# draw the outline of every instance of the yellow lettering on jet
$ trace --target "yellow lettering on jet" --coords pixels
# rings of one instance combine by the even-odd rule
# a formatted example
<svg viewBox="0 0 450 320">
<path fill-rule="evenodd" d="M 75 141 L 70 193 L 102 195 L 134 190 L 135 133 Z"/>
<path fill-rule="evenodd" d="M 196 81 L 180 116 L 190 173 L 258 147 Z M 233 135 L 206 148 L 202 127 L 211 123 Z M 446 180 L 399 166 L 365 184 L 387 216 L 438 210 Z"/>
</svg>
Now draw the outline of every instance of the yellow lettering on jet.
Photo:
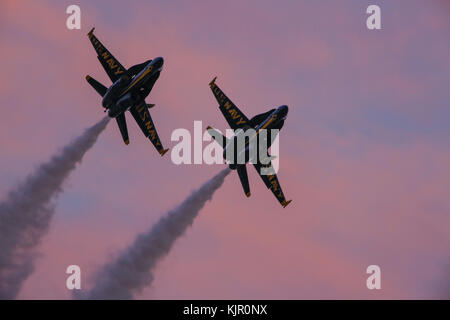
<svg viewBox="0 0 450 320">
<path fill-rule="evenodd" d="M 234 108 L 229 110 L 229 114 L 230 114 L 233 120 L 240 119 L 235 123 L 238 125 L 246 123 L 246 122 L 236 109 L 235 110 Z"/>
<path fill-rule="evenodd" d="M 141 115 L 141 119 L 144 121 L 145 121 L 148 115 L 148 113 L 144 111 Z"/>
<path fill-rule="evenodd" d="M 278 186 L 277 180 L 276 180 L 274 175 L 269 175 L 267 176 L 269 180 L 269 181 L 272 185 L 272 187 L 271 187 L 273 191 L 277 191 L 279 189 Z"/>
<path fill-rule="evenodd" d="M 271 182 L 273 187 L 273 190 L 276 191 L 278 190 L 278 184 L 276 180 L 275 180 Z"/>
<path fill-rule="evenodd" d="M 221 89 L 214 84 L 211 86 L 211 90 L 212 88 L 214 94 L 218 100 L 219 102 L 219 104 L 223 104 L 223 103 L 226 98 L 222 91 L 221 93 Z"/>
<path fill-rule="evenodd" d="M 152 141 L 156 140 L 156 132 L 155 130 L 151 130 L 150 132 L 151 138 Z M 157 146 L 159 143 L 160 145 L 159 141 L 156 141 Z"/>
<path fill-rule="evenodd" d="M 224 104 L 224 106 L 227 110 L 232 107 L 231 103 L 228 101 Z"/>
<path fill-rule="evenodd" d="M 113 69 L 119 66 L 117 64 L 116 65 L 114 59 L 111 58 L 105 62 L 109 65 L 110 69 Z"/>
<path fill-rule="evenodd" d="M 218 97 L 219 97 L 220 89 L 217 87 L 215 87 L 214 90 L 214 94 Z"/>
<path fill-rule="evenodd" d="M 149 122 L 146 122 L 146 126 L 148 131 L 149 131 L 153 128 L 152 127 L 151 121 L 147 121 Z"/>
<path fill-rule="evenodd" d="M 237 109 L 231 109 L 229 112 L 233 120 L 235 120 L 240 117 L 240 114 L 235 110 Z"/>
<path fill-rule="evenodd" d="M 102 56 L 105 61 L 109 56 L 108 52 L 105 52 L 100 55 Z"/>
<path fill-rule="evenodd" d="M 241 118 L 237 123 L 237 125 L 244 124 L 247 122 L 245 120 Z"/>
<path fill-rule="evenodd" d="M 115 75 L 117 75 L 123 73 L 124 71 L 119 68 L 118 69 L 115 73 Z"/>
</svg>

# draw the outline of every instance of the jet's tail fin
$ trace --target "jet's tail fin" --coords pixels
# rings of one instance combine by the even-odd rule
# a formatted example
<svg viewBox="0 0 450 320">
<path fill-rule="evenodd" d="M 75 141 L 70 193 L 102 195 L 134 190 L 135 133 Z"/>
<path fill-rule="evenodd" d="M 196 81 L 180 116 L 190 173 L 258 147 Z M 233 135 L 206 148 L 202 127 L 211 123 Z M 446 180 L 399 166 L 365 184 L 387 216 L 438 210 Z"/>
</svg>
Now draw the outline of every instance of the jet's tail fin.
<svg viewBox="0 0 450 320">
<path fill-rule="evenodd" d="M 244 191 L 247 197 L 250 197 L 251 193 L 250 194 L 250 189 L 249 185 L 248 176 L 246 168 L 246 166 L 245 164 L 237 167 L 237 171 L 242 185 Z"/>
<path fill-rule="evenodd" d="M 209 126 L 207 128 L 208 133 L 212 136 L 214 140 L 218 142 L 224 149 L 227 144 L 228 144 L 229 140 L 229 139 L 222 135 L 220 132 Z"/>
<path fill-rule="evenodd" d="M 87 82 L 103 97 L 105 94 L 107 90 L 107 88 L 102 84 L 93 78 L 88 75 L 86 77 Z"/>
</svg>

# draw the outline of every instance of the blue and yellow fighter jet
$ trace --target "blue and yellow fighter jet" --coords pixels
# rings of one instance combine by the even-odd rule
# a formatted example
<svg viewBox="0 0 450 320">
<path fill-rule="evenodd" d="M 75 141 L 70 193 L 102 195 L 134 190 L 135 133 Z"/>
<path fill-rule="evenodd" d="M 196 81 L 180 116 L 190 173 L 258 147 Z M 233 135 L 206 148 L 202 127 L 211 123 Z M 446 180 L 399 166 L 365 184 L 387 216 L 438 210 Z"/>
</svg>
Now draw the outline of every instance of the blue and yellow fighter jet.
<svg viewBox="0 0 450 320">
<path fill-rule="evenodd" d="M 154 104 L 146 104 L 145 99 L 149 94 L 152 89 L 162 70 L 164 62 L 162 56 L 133 66 L 127 70 L 120 63 L 102 44 L 93 33 L 94 28 L 87 34 L 97 54 L 98 59 L 113 83 L 109 88 L 88 75 L 86 79 L 91 86 L 103 97 L 102 104 L 109 117 L 116 119 L 118 125 L 125 144 L 129 145 L 129 140 L 125 114 L 128 109 L 146 137 L 148 137 L 162 157 L 169 149 L 164 149 L 160 140 L 149 112 L 150 108 L 154 107 Z"/>
<path fill-rule="evenodd" d="M 273 157 L 269 155 L 267 150 L 272 144 L 276 136 L 283 125 L 288 113 L 288 106 L 284 105 L 261 114 L 259 114 L 250 119 L 233 103 L 215 83 L 216 77 L 211 81 L 209 85 L 219 105 L 219 108 L 230 126 L 234 131 L 234 136 L 229 139 L 216 130 L 208 126 L 207 131 L 224 149 L 223 155 L 224 159 L 228 161 L 230 169 L 237 170 L 242 186 L 247 197 L 251 196 L 246 166 L 247 163 L 251 162 L 264 182 L 268 189 L 270 189 L 282 206 L 285 207 L 293 200 L 286 201 L 286 200 L 271 162 Z M 265 138 L 262 133 L 263 129 L 267 129 Z M 239 144 L 239 140 L 247 139 L 243 143 Z M 251 155 L 252 149 L 257 151 Z M 262 169 L 268 169 L 266 172 Z"/>
</svg>

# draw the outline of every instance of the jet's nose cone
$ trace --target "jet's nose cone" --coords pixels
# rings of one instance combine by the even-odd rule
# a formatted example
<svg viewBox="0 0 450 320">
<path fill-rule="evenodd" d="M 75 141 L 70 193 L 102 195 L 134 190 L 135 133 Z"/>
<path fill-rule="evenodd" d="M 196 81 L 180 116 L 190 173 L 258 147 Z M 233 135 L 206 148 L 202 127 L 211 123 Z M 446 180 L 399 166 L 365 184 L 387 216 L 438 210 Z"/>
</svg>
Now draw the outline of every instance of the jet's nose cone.
<svg viewBox="0 0 450 320">
<path fill-rule="evenodd" d="M 288 112 L 289 109 L 287 105 L 283 105 L 278 108 L 280 113 L 283 118 L 287 116 Z"/>
<path fill-rule="evenodd" d="M 155 68 L 159 69 L 163 69 L 162 68 L 164 64 L 164 59 L 162 57 L 158 57 L 154 59 L 153 58 L 152 64 L 153 64 Z"/>
</svg>

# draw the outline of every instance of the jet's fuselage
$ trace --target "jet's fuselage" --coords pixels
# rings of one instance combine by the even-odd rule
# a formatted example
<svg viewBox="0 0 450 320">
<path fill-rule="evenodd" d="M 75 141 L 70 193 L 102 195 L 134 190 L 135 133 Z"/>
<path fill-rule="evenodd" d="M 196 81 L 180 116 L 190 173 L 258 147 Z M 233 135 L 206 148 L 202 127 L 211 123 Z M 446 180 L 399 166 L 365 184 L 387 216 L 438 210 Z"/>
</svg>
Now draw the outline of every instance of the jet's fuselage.
<svg viewBox="0 0 450 320">
<path fill-rule="evenodd" d="M 266 118 L 258 124 L 256 124 L 253 128 L 249 126 L 245 128 L 236 130 L 234 135 L 224 149 L 223 156 L 229 163 L 230 169 L 235 170 L 240 165 L 246 164 L 250 161 L 253 163 L 258 163 L 267 158 L 268 151 L 279 130 L 281 130 L 288 113 L 288 106 L 282 105 L 276 109 Z"/>
<path fill-rule="evenodd" d="M 258 132 L 262 129 L 270 130 L 273 129 L 281 129 L 287 116 L 288 112 L 288 106 L 284 105 L 283 105 L 274 110 L 267 118 L 254 128 L 256 132 Z"/>
<path fill-rule="evenodd" d="M 112 118 L 114 118 L 126 111 L 135 104 L 143 100 L 149 94 L 150 90 L 146 90 L 146 88 L 152 88 L 154 83 L 158 78 L 163 67 L 164 61 L 162 57 L 158 57 L 149 62 L 143 69 L 132 78 L 125 73 L 114 83 L 109 88 L 103 98 L 102 104 L 108 111 L 108 115 Z"/>
</svg>

